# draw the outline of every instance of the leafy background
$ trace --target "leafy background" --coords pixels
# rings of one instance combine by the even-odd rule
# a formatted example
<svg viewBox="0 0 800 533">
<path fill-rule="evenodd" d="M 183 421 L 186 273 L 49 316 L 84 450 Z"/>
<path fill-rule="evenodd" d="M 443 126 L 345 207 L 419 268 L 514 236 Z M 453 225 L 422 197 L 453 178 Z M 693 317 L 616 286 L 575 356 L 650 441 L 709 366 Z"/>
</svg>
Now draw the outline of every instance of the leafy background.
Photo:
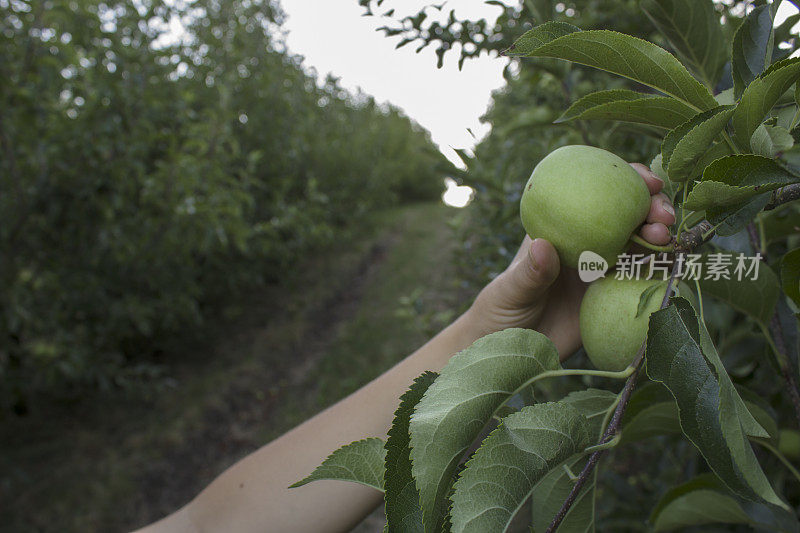
<svg viewBox="0 0 800 533">
<path fill-rule="evenodd" d="M 580 108 L 570 109 L 578 121 L 555 121 L 575 102 L 597 90 L 649 92 L 647 87 L 582 66 L 547 59 L 513 60 L 505 71 L 506 87 L 495 94 L 485 119 L 493 128 L 472 154 L 461 152 L 469 170 L 457 173 L 438 153 L 426 133 L 396 109 L 376 104 L 368 95 L 346 93 L 333 78 L 318 83 L 275 37 L 283 18 L 277 1 L 192 2 L 0 1 L 2 51 L 0 97 L 0 403 L 3 420 L 3 496 L 14 503 L 1 522 L 13 530 L 103 530 L 140 525 L 176 508 L 196 489 L 232 460 L 367 381 L 440 327 L 481 286 L 504 268 L 523 239 L 517 211 L 522 184 L 539 158 L 563 144 L 588 143 L 611 150 L 631 161 L 651 162 L 660 142 L 646 126 L 590 121 Z M 700 454 L 676 432 L 674 404 L 656 385 L 642 388 L 632 397 L 627 438 L 640 443 L 612 453 L 598 475 L 596 525 L 610 531 L 647 529 L 642 509 L 662 510 L 652 523 L 683 517 L 696 501 L 729 511 L 741 503 L 723 499 Z M 407 18 L 393 16 L 390 0 L 359 0 L 367 13 L 383 17 L 387 37 L 432 54 L 431 61 L 463 61 L 482 53 L 497 54 L 538 23 L 554 19 L 588 29 L 613 29 L 669 47 L 653 7 L 665 3 L 618 0 L 491 2 L 503 11 L 497 24 L 458 19 L 453 11 L 444 22 L 432 22 L 424 10 Z M 218 337 L 231 337 L 230 321 L 254 311 L 246 300 L 257 288 L 286 306 L 266 309 L 269 319 L 291 328 L 259 346 L 288 358 L 329 322 L 337 282 L 349 290 L 366 278 L 364 293 L 381 305 L 362 313 L 344 313 L 350 321 L 333 335 L 347 343 L 322 343 L 326 354 L 296 369 L 255 372 L 248 358 L 230 384 L 213 372 L 199 354 Z M 704 318 L 734 387 L 771 419 L 792 420 L 756 320 L 709 297 Z M 453 218 L 415 201 L 435 199 L 447 173 L 476 187 L 478 196 L 466 215 Z M 789 208 L 764 216 L 769 242 L 778 253 L 797 245 L 796 210 Z M 536 401 L 579 399 L 572 390 L 610 385 L 602 377 L 543 382 Z M 754 448 L 775 489 L 795 502 L 799 493 L 775 458 Z M 753 79 L 752 72 L 725 72 L 714 54 L 688 63 L 693 69 L 730 79 L 736 92 Z M 729 22 L 715 38 L 737 49 L 733 34 L 746 11 L 742 2 L 725 2 L 713 7 Z M 265 410 L 235 420 L 240 443 L 218 437 L 208 428 L 255 406 Z M 190 33 L 180 42 L 165 41 L 163 26 L 173 16 L 183 17 Z M 752 252 L 745 236 L 735 235 L 713 241 L 720 248 Z M 157 499 L 141 495 L 170 477 L 183 487 Z M 421 266 L 426 261 L 457 271 L 458 286 L 436 278 L 442 269 Z M 210 437 L 221 446 L 202 457 L 190 444 Z M 759 146 L 767 152 L 787 141 L 765 132 Z M 760 510 L 741 508 L 726 515 L 743 524 Z M 370 270 L 384 255 L 391 284 Z M 703 290 L 726 299 L 737 292 L 723 285 Z M 160 460 L 146 481 L 131 472 Z M 77 514 L 76 494 L 85 494 L 91 509 Z M 203 373 L 207 382 L 187 387 L 187 375 Z M 308 276 L 285 274 L 308 260 Z M 348 264 L 342 245 L 353 246 L 356 268 Z M 756 16 L 751 40 L 764 39 Z M 786 27 L 775 30 L 780 42 L 791 38 Z M 567 367 L 587 366 L 580 354 Z M 313 259 L 322 250 L 331 267 Z M 690 491 L 706 498 L 686 503 Z M 244 358 L 231 352 L 223 365 Z M 374 224 L 383 229 L 371 234 L 362 228 Z M 412 271 L 402 288 L 396 278 Z M 547 481 L 563 489 L 564 477 Z M 367 345 L 371 358 L 356 359 Z M 290 322 L 298 307 L 302 324 Z"/>
</svg>

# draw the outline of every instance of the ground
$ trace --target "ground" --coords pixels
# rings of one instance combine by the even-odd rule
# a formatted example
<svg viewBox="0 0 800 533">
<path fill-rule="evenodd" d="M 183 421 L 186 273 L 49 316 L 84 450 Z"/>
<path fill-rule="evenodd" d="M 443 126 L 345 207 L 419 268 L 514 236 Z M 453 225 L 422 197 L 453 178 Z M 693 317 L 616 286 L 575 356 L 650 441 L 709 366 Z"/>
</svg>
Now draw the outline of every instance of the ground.
<svg viewBox="0 0 800 533">
<path fill-rule="evenodd" d="M 225 311 L 226 318 L 212 325 L 203 339 L 175 354 L 161 385 L 145 395 L 136 392 L 123 399 L 111 393 L 58 406 L 46 406 L 26 417 L 3 421 L 0 440 L 0 531 L 121 531 L 144 525 L 178 508 L 233 462 L 371 380 L 424 342 L 470 298 L 455 282 L 451 257 L 455 244 L 450 222 L 462 212 L 436 204 L 422 204 L 395 210 L 376 218 L 372 229 L 342 242 L 296 266 L 284 286 L 260 290 Z M 361 532 L 383 531 L 380 510 L 356 529 Z"/>
</svg>

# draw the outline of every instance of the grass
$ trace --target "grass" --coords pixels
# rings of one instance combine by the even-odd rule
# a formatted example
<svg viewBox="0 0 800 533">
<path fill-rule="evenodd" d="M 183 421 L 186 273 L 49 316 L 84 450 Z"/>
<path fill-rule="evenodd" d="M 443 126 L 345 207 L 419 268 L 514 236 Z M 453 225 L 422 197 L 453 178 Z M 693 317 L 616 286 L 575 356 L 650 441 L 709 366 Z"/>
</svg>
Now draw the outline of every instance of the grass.
<svg viewBox="0 0 800 533">
<path fill-rule="evenodd" d="M 437 204 L 421 204 L 391 211 L 376 217 L 371 230 L 311 257 L 282 286 L 265 289 L 225 311 L 231 318 L 210 327 L 205 337 L 173 355 L 169 373 L 173 382 L 145 397 L 95 396 L 70 405 L 49 405 L 28 417 L 4 422 L 0 432 L 0 531 L 112 531 L 137 527 L 179 507 L 233 462 L 366 383 L 422 344 L 464 299 L 452 280 L 451 256 L 454 244 L 448 223 L 459 212 Z"/>
</svg>

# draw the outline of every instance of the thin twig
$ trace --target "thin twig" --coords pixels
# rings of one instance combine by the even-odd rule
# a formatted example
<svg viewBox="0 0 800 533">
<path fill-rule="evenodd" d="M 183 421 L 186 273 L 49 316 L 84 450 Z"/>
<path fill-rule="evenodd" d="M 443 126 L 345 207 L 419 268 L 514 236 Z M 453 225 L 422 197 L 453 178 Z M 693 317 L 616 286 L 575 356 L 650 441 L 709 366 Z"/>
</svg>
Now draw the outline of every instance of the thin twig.
<svg viewBox="0 0 800 533">
<path fill-rule="evenodd" d="M 646 346 L 646 340 L 640 348 L 632 364 L 634 370 L 628 379 L 620 396 L 620 400 L 608 425 L 604 432 L 599 444 L 604 444 L 616 437 L 625 411 L 636 384 L 639 371 L 643 363 Z M 555 532 L 576 500 L 602 455 L 608 450 L 602 449 L 592 453 L 573 486 L 567 498 L 547 529 L 546 533 Z M 681 252 L 673 266 L 661 305 L 661 309 L 668 306 L 674 283 L 683 261 L 683 256 Z"/>
<path fill-rule="evenodd" d="M 781 370 L 789 396 L 793 405 L 798 424 L 800 427 L 800 393 L 798 390 L 798 384 L 795 375 L 788 358 L 787 351 L 783 334 L 783 329 L 778 314 L 777 309 L 770 322 L 770 331 L 772 335 L 775 348 L 777 352 Z"/>
<path fill-rule="evenodd" d="M 772 192 L 771 199 L 763 209 L 764 210 L 771 210 L 779 206 L 794 200 L 800 199 L 800 184 L 791 184 L 778 189 Z"/>
<path fill-rule="evenodd" d="M 706 242 L 712 239 L 715 233 L 715 226 L 707 220 L 703 220 L 691 228 L 681 233 L 674 243 L 676 257 L 661 305 L 661 309 L 667 307 L 674 283 L 677 275 L 682 269 L 685 254 L 691 252 Z M 634 371 L 628 379 L 620 396 L 620 400 L 608 425 L 598 444 L 605 444 L 616 436 L 631 395 L 636 385 L 638 373 L 643 363 L 646 343 L 643 343 L 632 364 Z M 547 529 L 545 533 L 554 533 L 568 513 L 597 464 L 600 458 L 607 450 L 603 449 L 593 452 L 578 477 L 565 501 Z M 774 191 L 764 210 L 769 210 L 794 200 L 800 199 L 800 184 L 793 184 Z M 783 376 L 788 380 L 794 380 L 793 373 Z M 800 408 L 800 397 L 798 396 L 796 406 Z M 782 335 L 777 350 L 783 345 Z M 797 412 L 800 421 L 800 409 Z M 783 354 L 787 353 L 783 347 Z M 793 390 L 798 391 L 796 385 Z M 792 402 L 796 402 L 793 395 Z M 780 328 L 779 321 L 776 326 Z M 772 317 L 774 322 L 777 317 Z"/>
<path fill-rule="evenodd" d="M 800 427 L 800 393 L 794 370 L 789 360 L 782 328 L 777 308 L 770 321 L 768 334 L 772 337 L 772 345 L 784 382 L 786 390 L 793 406 L 798 425 Z M 750 242 L 754 250 L 759 252 L 762 248 L 762 244 L 758 230 L 753 223 L 747 225 L 747 230 Z M 767 262 L 767 255 L 765 251 L 762 255 L 762 261 Z"/>
</svg>

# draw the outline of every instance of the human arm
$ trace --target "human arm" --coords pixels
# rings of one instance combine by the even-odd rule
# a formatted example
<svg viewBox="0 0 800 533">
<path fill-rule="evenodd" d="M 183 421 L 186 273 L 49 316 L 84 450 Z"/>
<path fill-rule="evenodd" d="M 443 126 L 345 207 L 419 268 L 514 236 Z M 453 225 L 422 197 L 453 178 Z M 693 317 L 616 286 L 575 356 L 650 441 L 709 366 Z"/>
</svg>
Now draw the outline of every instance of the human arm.
<svg viewBox="0 0 800 533">
<path fill-rule="evenodd" d="M 380 493 L 367 487 L 333 481 L 320 481 L 294 489 L 286 488 L 307 475 L 337 447 L 365 437 L 385 437 L 400 396 L 416 376 L 427 370 L 440 370 L 451 356 L 484 335 L 510 327 L 525 327 L 541 331 L 552 339 L 563 360 L 581 345 L 577 322 L 577 312 L 584 288 L 573 272 L 560 267 L 556 252 L 547 241 L 526 238 L 512 264 L 482 291 L 468 311 L 421 348 L 376 379 L 351 395 L 241 460 L 223 473 L 190 503 L 179 511 L 143 530 L 150 533 L 167 532 L 228 531 L 234 532 L 265 531 L 347 531 L 382 501 Z M 669 222 L 657 193 L 658 186 L 637 167 L 653 193 L 653 210 L 641 234 L 655 244 L 664 244 L 656 238 Z"/>
</svg>

